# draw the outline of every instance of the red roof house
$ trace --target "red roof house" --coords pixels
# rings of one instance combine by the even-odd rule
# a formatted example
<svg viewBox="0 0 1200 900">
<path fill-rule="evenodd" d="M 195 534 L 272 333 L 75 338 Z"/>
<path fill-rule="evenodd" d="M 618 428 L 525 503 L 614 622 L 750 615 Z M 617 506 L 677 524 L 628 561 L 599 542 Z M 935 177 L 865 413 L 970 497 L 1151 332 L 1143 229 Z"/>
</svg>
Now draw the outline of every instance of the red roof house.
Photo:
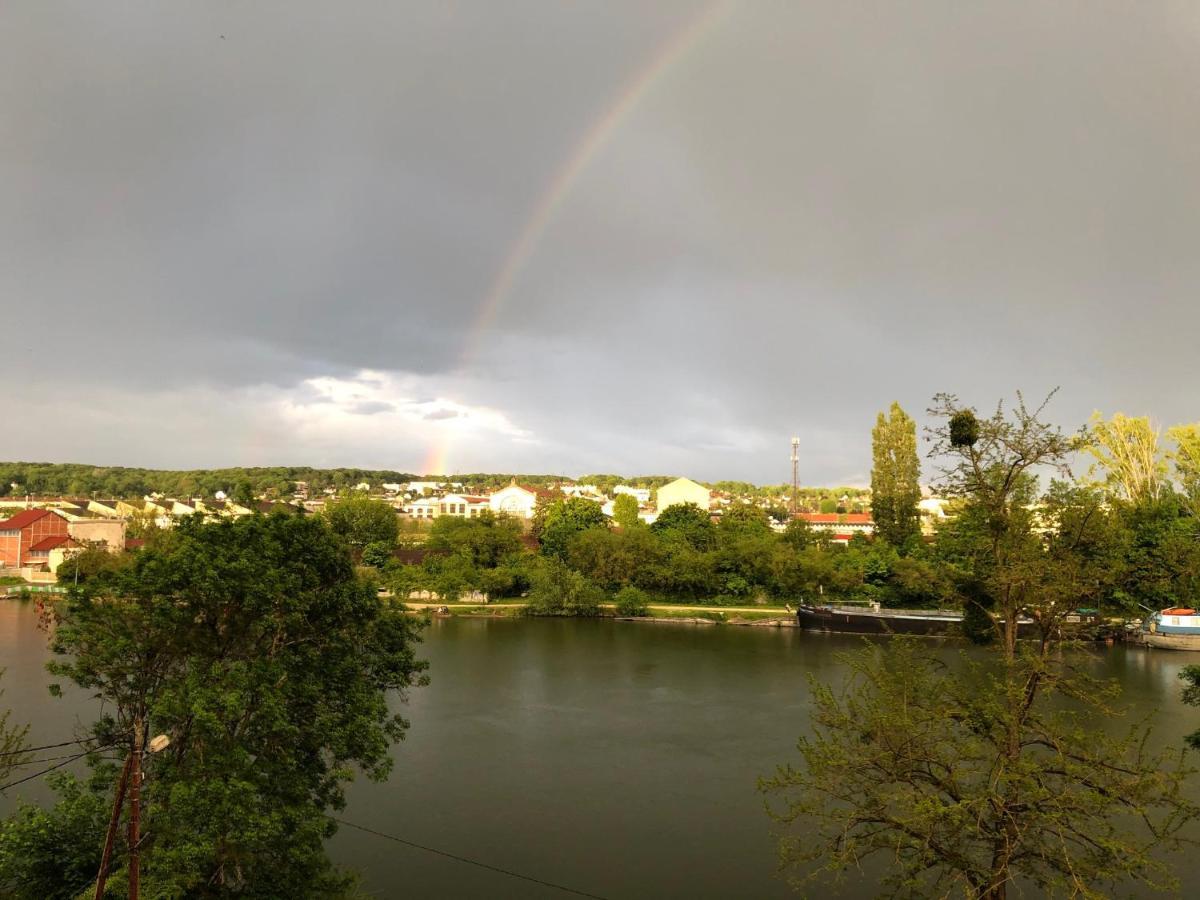
<svg viewBox="0 0 1200 900">
<path fill-rule="evenodd" d="M 16 568 L 45 564 L 49 550 L 61 545 L 69 539 L 69 524 L 67 519 L 52 510 L 44 509 L 29 509 L 0 522 L 0 566 L 7 568 Z"/>
</svg>

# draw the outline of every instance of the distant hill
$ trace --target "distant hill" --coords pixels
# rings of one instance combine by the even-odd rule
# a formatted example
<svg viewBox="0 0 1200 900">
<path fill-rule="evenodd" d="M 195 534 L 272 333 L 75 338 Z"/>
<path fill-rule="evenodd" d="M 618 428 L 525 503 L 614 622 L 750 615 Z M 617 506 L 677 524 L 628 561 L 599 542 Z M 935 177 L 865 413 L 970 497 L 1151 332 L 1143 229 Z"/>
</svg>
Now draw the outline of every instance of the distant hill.
<svg viewBox="0 0 1200 900">
<path fill-rule="evenodd" d="M 74 463 L 0 462 L 0 496 L 27 494 L 117 498 L 139 497 L 155 492 L 181 497 L 212 497 L 218 490 L 233 495 L 249 492 L 255 495 L 266 493 L 281 496 L 293 494 L 297 482 L 306 482 L 310 492 L 319 492 L 328 487 L 344 489 L 365 481 L 375 487 L 382 483 L 401 483 L 414 480 L 415 475 L 389 470 L 370 470 L 355 468 L 320 469 L 309 467 L 270 467 L 182 470 L 162 470 L 139 468 L 97 466 Z"/>
<path fill-rule="evenodd" d="M 72 463 L 0 462 L 0 497 L 29 495 L 79 497 L 138 498 L 154 492 L 176 497 L 211 497 L 219 490 L 233 497 L 265 495 L 288 498 L 295 492 L 297 482 L 305 482 L 311 495 L 318 495 L 328 487 L 340 491 L 364 482 L 376 489 L 382 484 L 416 481 L 445 481 L 461 483 L 472 490 L 495 490 L 515 480 L 522 484 L 541 486 L 573 481 L 596 485 L 606 492 L 619 483 L 655 489 L 674 479 L 676 475 L 623 476 L 614 474 L 591 474 L 574 478 L 560 474 L 498 473 L 473 473 L 446 475 L 419 475 L 391 470 L 289 466 L 182 470 L 167 470 Z M 791 488 L 787 484 L 758 486 L 741 481 L 719 481 L 708 485 L 716 490 L 739 496 L 774 498 L 789 496 Z M 857 501 L 867 493 L 864 489 L 849 487 L 801 487 L 800 496 L 818 501 L 848 496 Z"/>
</svg>

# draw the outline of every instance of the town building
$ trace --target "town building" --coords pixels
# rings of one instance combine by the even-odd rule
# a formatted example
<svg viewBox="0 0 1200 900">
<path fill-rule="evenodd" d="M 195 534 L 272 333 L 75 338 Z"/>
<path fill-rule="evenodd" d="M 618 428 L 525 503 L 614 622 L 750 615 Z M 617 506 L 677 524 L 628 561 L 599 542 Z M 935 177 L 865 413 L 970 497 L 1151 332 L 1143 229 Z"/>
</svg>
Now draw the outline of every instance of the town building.
<svg viewBox="0 0 1200 900">
<path fill-rule="evenodd" d="M 403 507 L 403 512 L 413 519 L 433 519 L 440 515 L 441 498 L 434 496 L 427 496 L 411 501 Z"/>
<path fill-rule="evenodd" d="M 70 538 L 68 519 L 55 511 L 47 509 L 27 509 L 0 522 L 0 567 L 18 569 L 30 566 L 40 567 L 47 562 L 49 550 L 59 547 Z"/>
<path fill-rule="evenodd" d="M 553 492 L 517 484 L 514 480 L 511 484 L 489 495 L 489 504 L 492 511 L 498 514 L 504 514 L 523 519 L 532 519 L 539 497 L 551 500 L 558 499 L 561 495 Z"/>
<path fill-rule="evenodd" d="M 698 483 L 687 478 L 679 478 L 659 488 L 656 494 L 656 506 L 659 514 L 671 506 L 681 504 L 691 503 L 703 510 L 709 510 L 711 503 L 711 493 L 709 489 Z"/>
<path fill-rule="evenodd" d="M 941 498 L 933 497 L 928 497 L 923 499 L 917 504 L 920 517 L 921 532 L 925 535 L 933 535 L 949 518 L 947 511 L 947 501 Z"/>
<path fill-rule="evenodd" d="M 874 533 L 875 528 L 872 516 L 867 513 L 814 513 L 803 512 L 795 514 L 797 518 L 804 520 L 813 530 L 832 533 L 835 541 L 847 541 L 856 534 L 869 535 Z"/>
<path fill-rule="evenodd" d="M 651 489 L 647 488 L 639 488 L 626 485 L 618 485 L 613 488 L 613 495 L 626 494 L 634 497 L 640 506 L 648 505 L 651 500 Z"/>
<path fill-rule="evenodd" d="M 439 505 L 439 515 L 447 515 L 465 518 L 478 517 L 482 512 L 491 508 L 489 497 L 458 494 L 448 494 L 440 498 Z"/>
</svg>

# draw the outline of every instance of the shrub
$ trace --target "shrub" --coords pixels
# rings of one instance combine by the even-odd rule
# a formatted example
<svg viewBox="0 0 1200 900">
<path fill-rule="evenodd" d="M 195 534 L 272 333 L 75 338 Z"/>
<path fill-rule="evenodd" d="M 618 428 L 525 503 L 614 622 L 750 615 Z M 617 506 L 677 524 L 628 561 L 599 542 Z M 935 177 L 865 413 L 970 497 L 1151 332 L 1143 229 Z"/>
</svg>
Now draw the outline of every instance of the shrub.
<svg viewBox="0 0 1200 900">
<path fill-rule="evenodd" d="M 638 587 L 628 586 L 615 593 L 614 599 L 616 606 L 616 611 L 619 616 L 630 617 L 643 617 L 648 615 L 648 595 Z"/>
<path fill-rule="evenodd" d="M 542 558 L 530 573 L 531 587 L 524 613 L 536 616 L 598 616 L 603 595 L 599 588 L 585 577 L 554 558 Z"/>
</svg>

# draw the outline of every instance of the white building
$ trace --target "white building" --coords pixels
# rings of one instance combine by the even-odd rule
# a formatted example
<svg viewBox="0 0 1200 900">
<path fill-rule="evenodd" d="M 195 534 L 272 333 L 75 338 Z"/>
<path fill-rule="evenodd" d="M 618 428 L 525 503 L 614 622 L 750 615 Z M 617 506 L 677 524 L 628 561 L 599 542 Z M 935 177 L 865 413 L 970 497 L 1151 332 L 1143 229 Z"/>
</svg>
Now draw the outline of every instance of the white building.
<svg viewBox="0 0 1200 900">
<path fill-rule="evenodd" d="M 448 494 L 440 498 L 439 515 L 447 515 L 467 518 L 478 517 L 483 511 L 491 509 L 489 498 L 485 497 L 456 494 Z"/>
<path fill-rule="evenodd" d="M 538 489 L 519 485 L 515 481 L 509 485 L 491 494 L 489 498 L 489 504 L 492 511 L 498 514 L 506 514 L 517 518 L 532 519 L 539 497 L 545 497 L 549 499 L 558 499 L 559 495 L 553 492 Z"/>
<path fill-rule="evenodd" d="M 651 489 L 647 488 L 640 488 L 624 485 L 618 485 L 613 488 L 613 495 L 626 494 L 633 496 L 640 506 L 649 505 L 651 498 Z"/>
<path fill-rule="evenodd" d="M 928 497 L 918 502 L 918 509 L 922 533 L 927 535 L 935 533 L 937 529 L 949 519 L 946 509 L 948 503 L 945 499 L 934 497 Z"/>
<path fill-rule="evenodd" d="M 657 489 L 656 504 L 659 513 L 671 506 L 680 504 L 691 503 L 703 510 L 709 510 L 711 503 L 711 493 L 709 489 L 687 478 L 679 478 Z"/>
<path fill-rule="evenodd" d="M 412 519 L 429 519 L 436 518 L 440 513 L 441 497 L 422 497 L 407 504 L 402 510 Z"/>
</svg>

